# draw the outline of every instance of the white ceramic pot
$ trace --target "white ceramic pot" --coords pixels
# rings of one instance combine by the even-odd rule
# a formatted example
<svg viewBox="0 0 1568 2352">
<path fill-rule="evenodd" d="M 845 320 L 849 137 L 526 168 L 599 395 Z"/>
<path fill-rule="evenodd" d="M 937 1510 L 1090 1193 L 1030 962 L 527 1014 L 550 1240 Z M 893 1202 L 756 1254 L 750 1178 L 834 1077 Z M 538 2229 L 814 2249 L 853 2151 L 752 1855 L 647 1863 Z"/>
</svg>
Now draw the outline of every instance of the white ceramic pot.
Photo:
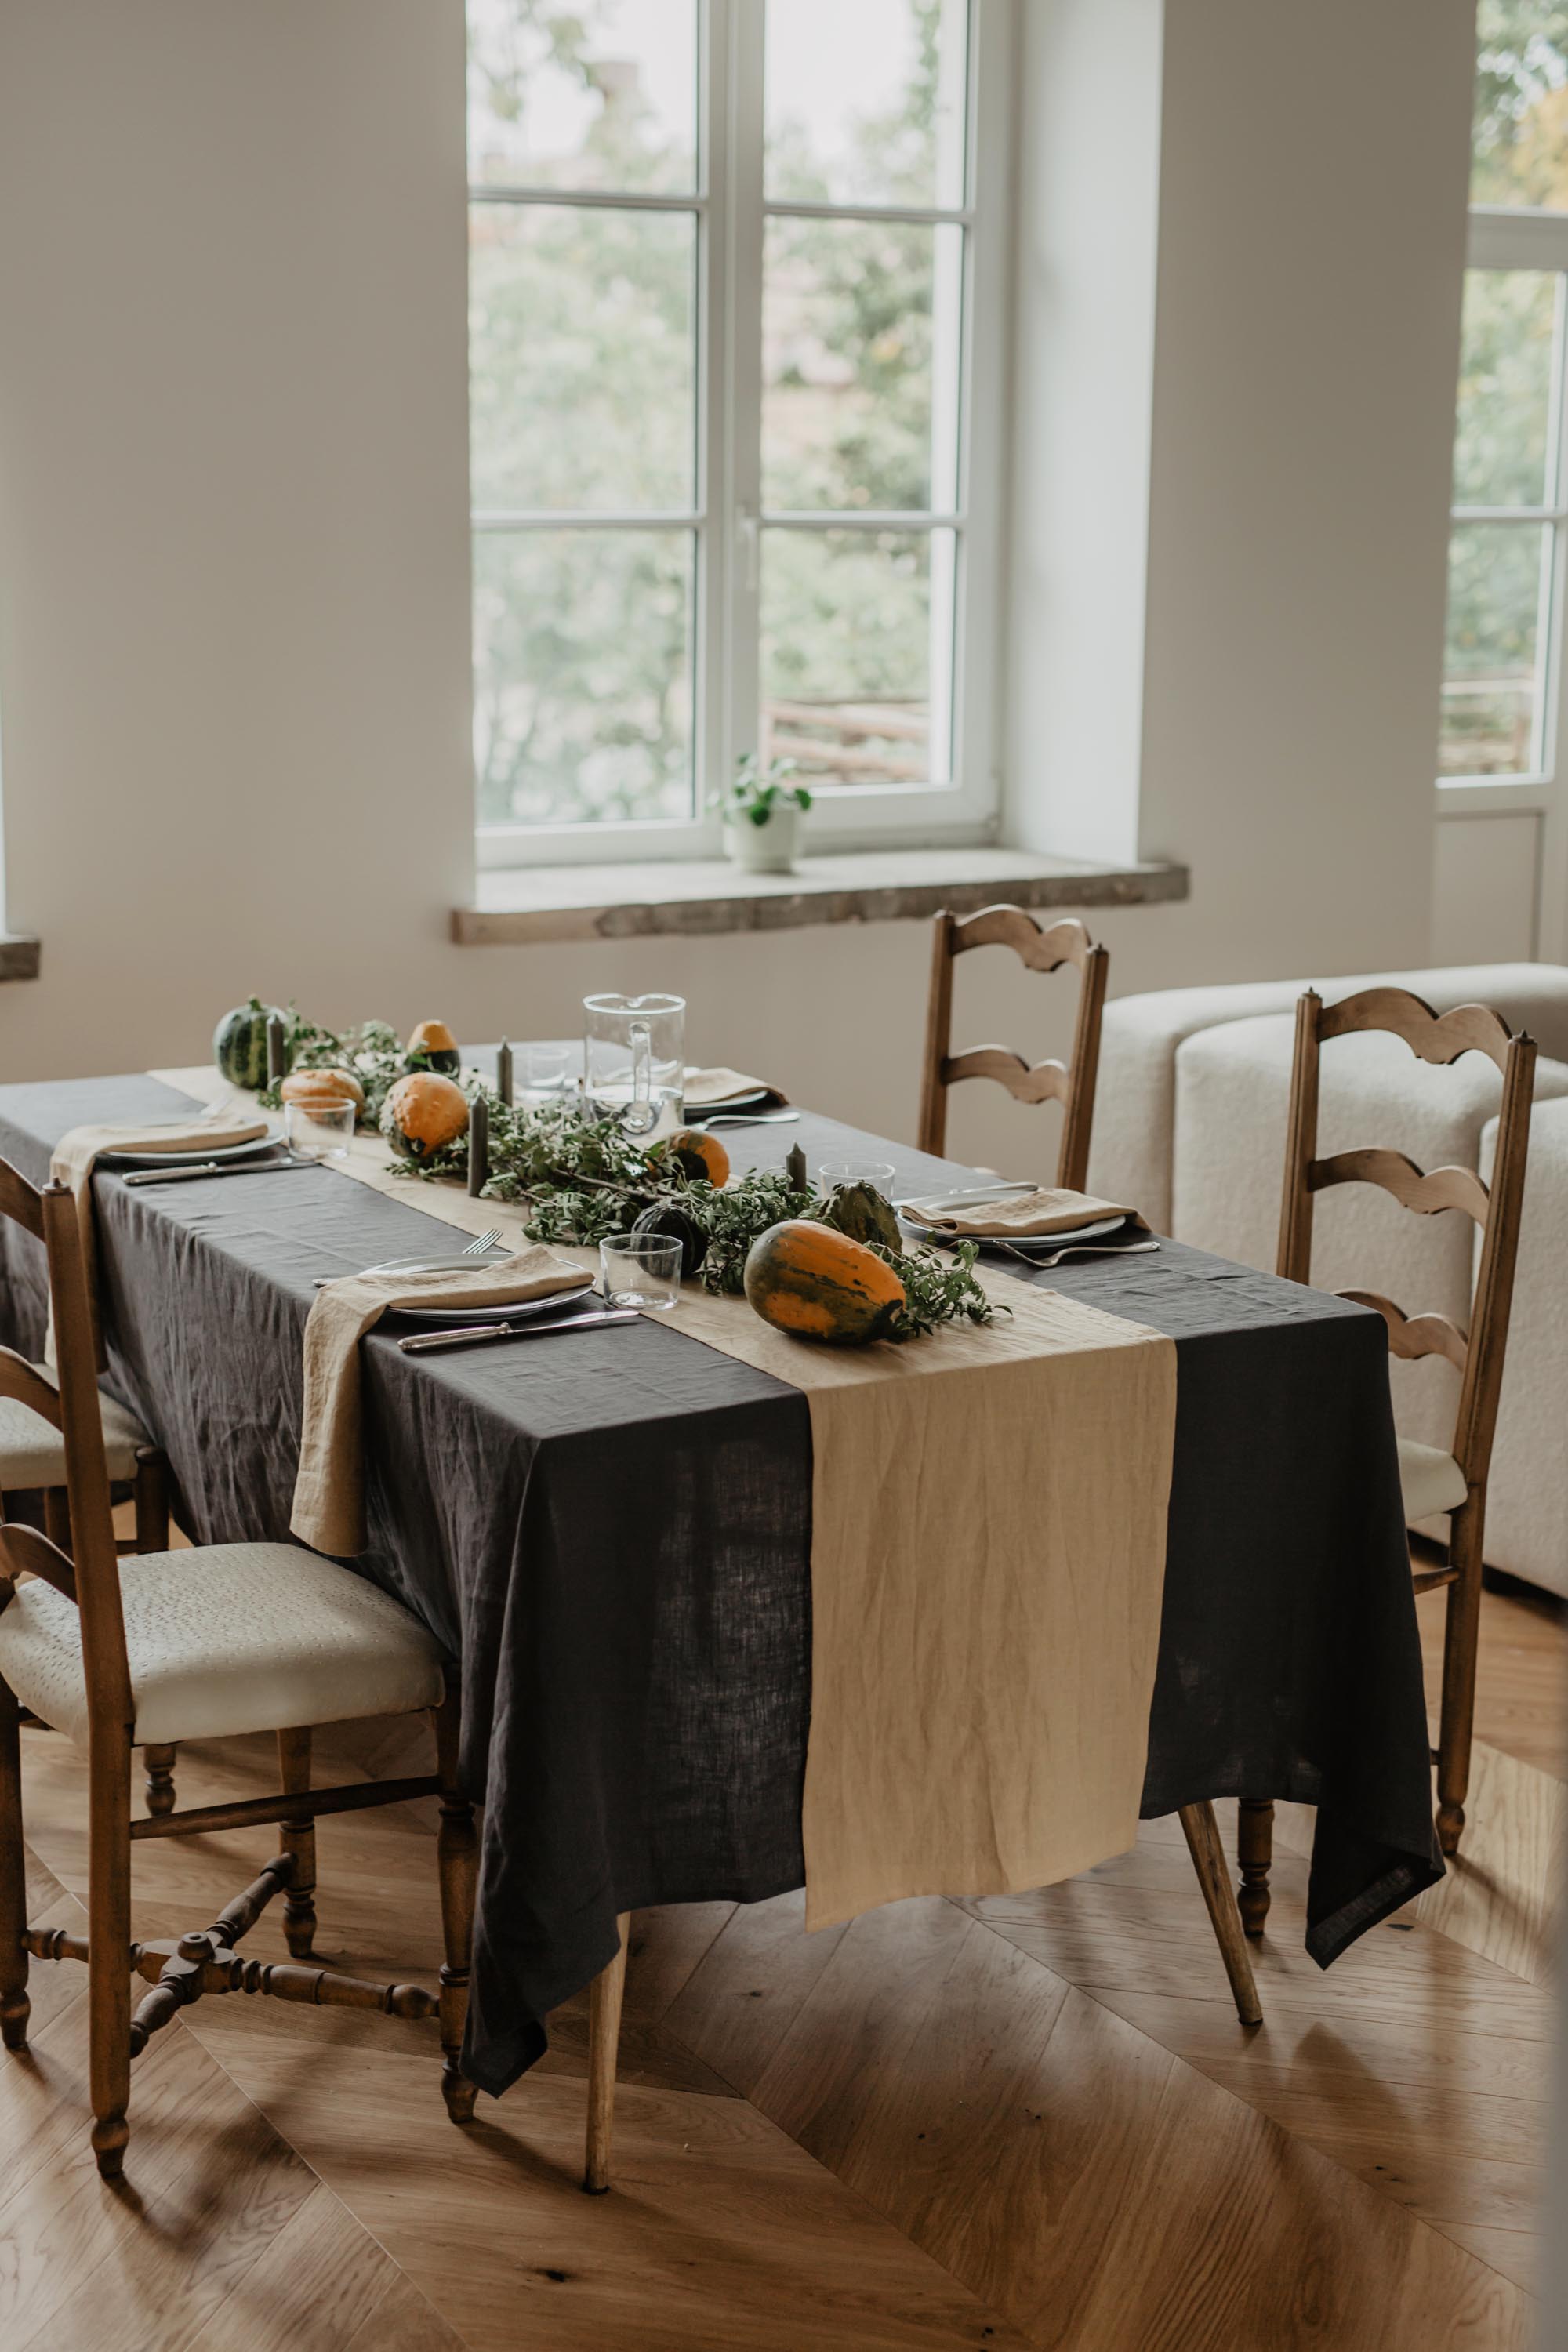
<svg viewBox="0 0 1568 2352">
<path fill-rule="evenodd" d="M 725 833 L 727 851 L 732 861 L 745 872 L 776 873 L 792 871 L 797 855 L 802 811 L 794 802 L 774 803 L 764 824 L 756 824 L 748 820 L 726 823 Z"/>
</svg>

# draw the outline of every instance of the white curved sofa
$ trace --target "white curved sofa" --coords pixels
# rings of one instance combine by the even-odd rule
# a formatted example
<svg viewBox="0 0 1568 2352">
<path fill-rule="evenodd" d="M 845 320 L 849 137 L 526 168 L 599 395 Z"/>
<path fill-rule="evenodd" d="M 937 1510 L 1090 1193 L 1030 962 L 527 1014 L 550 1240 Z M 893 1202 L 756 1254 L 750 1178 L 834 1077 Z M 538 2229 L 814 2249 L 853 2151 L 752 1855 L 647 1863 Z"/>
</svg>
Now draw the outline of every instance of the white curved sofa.
<svg viewBox="0 0 1568 2352">
<path fill-rule="evenodd" d="M 1268 1268 L 1275 1262 L 1295 1002 L 1305 981 L 1167 992 L 1111 1002 L 1106 1012 L 1089 1184 L 1098 1193 L 1134 1201 L 1158 1229 L 1245 1263 Z M 1540 1049 L 1518 1281 L 1488 1512 L 1488 1563 L 1568 1595 L 1568 1477 L 1563 1439 L 1568 1429 L 1568 970 L 1541 963 L 1367 974 L 1313 983 L 1331 1002 L 1373 983 L 1409 987 L 1441 1012 L 1464 1002 L 1488 1003 L 1536 1037 Z M 1331 1041 L 1322 1054 L 1320 1150 L 1324 1155 L 1366 1143 L 1399 1148 L 1422 1165 L 1489 1165 L 1501 1081 L 1479 1055 L 1443 1070 L 1420 1063 L 1397 1038 L 1368 1034 Z M 1376 1287 L 1412 1313 L 1436 1309 L 1468 1326 L 1473 1229 L 1458 1213 L 1416 1219 L 1373 1188 L 1355 1185 L 1323 1195 L 1317 1205 L 1313 1277 L 1326 1288 Z M 1401 1439 L 1447 1452 L 1452 1438 L 1458 1375 L 1441 1359 L 1390 1365 Z M 1415 1522 L 1441 1535 L 1444 1520 Z"/>
</svg>

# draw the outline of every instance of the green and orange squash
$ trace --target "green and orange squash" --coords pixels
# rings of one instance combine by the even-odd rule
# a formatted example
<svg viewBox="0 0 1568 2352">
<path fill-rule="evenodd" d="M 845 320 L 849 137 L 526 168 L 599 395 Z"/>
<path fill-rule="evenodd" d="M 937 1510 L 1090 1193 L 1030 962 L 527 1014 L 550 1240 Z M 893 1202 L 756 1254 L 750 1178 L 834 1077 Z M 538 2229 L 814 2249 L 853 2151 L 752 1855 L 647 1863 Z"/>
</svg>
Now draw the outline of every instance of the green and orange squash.
<svg viewBox="0 0 1568 2352">
<path fill-rule="evenodd" d="M 395 1082 L 387 1094 L 381 1116 L 381 1129 L 397 1153 L 416 1163 L 426 1160 L 465 1133 L 468 1121 L 468 1103 L 460 1087 L 450 1077 L 428 1070 L 410 1074 Z"/>
<path fill-rule="evenodd" d="M 411 1071 L 429 1070 L 457 1077 L 461 1068 L 460 1052 L 452 1032 L 443 1022 L 431 1020 L 419 1023 L 408 1038 L 405 1053 Z"/>
<path fill-rule="evenodd" d="M 687 1128 L 679 1130 L 660 1141 L 653 1157 L 663 1157 L 676 1166 L 690 1181 L 706 1181 L 718 1190 L 727 1183 L 731 1171 L 731 1159 L 721 1139 L 704 1129 Z"/>
<path fill-rule="evenodd" d="M 908 1303 L 903 1285 L 892 1268 L 872 1250 L 822 1223 L 804 1219 L 777 1223 L 758 1237 L 747 1255 L 743 1277 L 746 1298 L 759 1316 L 784 1333 L 833 1346 L 858 1346 L 897 1336 L 900 1319 Z"/>
</svg>

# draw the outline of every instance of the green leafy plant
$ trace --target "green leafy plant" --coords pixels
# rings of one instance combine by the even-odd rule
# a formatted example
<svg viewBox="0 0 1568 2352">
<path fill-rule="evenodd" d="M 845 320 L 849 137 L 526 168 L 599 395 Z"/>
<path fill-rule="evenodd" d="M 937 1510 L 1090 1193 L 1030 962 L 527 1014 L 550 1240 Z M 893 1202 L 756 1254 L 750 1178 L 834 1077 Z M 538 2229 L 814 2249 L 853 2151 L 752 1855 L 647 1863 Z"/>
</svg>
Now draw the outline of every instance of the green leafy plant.
<svg viewBox="0 0 1568 2352">
<path fill-rule="evenodd" d="M 754 751 L 741 759 L 733 783 L 713 795 L 711 804 L 721 809 L 728 821 L 734 824 L 748 823 L 760 827 L 767 824 L 779 806 L 793 806 L 804 813 L 812 806 L 812 794 L 805 785 L 790 782 L 799 765 L 794 759 L 778 758 L 764 764 Z"/>
</svg>

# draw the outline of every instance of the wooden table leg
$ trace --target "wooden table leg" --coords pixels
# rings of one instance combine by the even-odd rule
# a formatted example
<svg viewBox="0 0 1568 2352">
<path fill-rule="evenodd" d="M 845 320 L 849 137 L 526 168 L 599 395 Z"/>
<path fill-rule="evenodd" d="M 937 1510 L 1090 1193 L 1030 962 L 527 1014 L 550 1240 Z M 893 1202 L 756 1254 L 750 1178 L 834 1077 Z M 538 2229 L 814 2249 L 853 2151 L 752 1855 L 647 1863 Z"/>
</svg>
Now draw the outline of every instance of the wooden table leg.
<svg viewBox="0 0 1568 2352">
<path fill-rule="evenodd" d="M 590 1990 L 590 2066 L 584 2189 L 590 2194 L 604 2194 L 609 2188 L 609 2166 L 618 2046 L 627 1953 L 630 1913 L 617 1916 L 618 1953 L 595 1980 Z"/>
</svg>

